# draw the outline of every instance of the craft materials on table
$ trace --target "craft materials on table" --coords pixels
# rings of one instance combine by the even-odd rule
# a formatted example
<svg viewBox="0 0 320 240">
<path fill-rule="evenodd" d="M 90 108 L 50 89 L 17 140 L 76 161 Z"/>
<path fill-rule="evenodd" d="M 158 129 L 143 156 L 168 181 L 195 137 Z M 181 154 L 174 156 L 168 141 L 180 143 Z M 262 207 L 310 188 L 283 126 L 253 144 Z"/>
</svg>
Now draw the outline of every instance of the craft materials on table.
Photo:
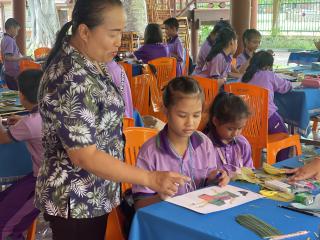
<svg viewBox="0 0 320 240">
<path fill-rule="evenodd" d="M 25 108 L 21 106 L 21 104 L 17 102 L 18 95 L 18 91 L 14 91 L 8 90 L 9 91 L 1 92 L 0 95 L 0 114 L 3 113 L 10 112 L 21 111 L 25 110 Z"/>
<path fill-rule="evenodd" d="M 165 200 L 168 202 L 181 206 L 199 213 L 206 214 L 223 210 L 229 209 L 236 206 L 258 199 L 263 198 L 263 196 L 248 190 L 233 186 L 229 185 L 224 187 L 220 187 L 214 186 L 201 189 L 182 195 L 167 199 Z"/>
</svg>

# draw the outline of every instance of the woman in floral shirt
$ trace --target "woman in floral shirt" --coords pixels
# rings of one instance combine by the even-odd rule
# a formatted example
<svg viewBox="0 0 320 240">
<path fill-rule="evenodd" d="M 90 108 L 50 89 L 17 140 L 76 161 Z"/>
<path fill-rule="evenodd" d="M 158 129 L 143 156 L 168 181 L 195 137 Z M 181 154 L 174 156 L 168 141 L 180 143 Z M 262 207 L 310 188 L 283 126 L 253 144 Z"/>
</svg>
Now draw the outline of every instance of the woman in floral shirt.
<svg viewBox="0 0 320 240">
<path fill-rule="evenodd" d="M 124 109 L 124 103 L 118 88 L 114 84 L 105 68 L 105 63 L 111 60 L 116 54 L 121 42 L 121 37 L 125 24 L 125 15 L 120 0 L 77 0 L 72 15 L 72 21 L 67 23 L 61 30 L 54 47 L 47 61 L 45 73 L 39 91 L 39 109 L 43 122 L 43 145 L 45 150 L 43 164 L 40 168 L 36 186 L 36 206 L 45 213 L 45 217 L 50 223 L 53 233 L 53 239 L 86 239 L 103 240 L 108 213 L 119 204 L 119 181 L 148 186 L 161 194 L 162 198 L 176 193 L 178 185 L 183 183 L 189 179 L 176 173 L 166 172 L 150 172 L 122 163 L 123 157 L 124 142 L 122 130 L 122 121 Z M 68 30 L 72 25 L 72 35 L 66 37 Z"/>
</svg>

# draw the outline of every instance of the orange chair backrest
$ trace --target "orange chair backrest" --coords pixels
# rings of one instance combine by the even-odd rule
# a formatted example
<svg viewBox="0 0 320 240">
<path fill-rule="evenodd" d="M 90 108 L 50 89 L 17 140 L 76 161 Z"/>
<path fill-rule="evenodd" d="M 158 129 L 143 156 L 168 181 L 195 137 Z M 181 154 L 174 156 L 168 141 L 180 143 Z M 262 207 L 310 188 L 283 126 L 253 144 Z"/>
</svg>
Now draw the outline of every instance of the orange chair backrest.
<svg viewBox="0 0 320 240">
<path fill-rule="evenodd" d="M 36 59 L 40 58 L 44 58 L 48 56 L 51 50 L 51 48 L 45 47 L 40 47 L 42 48 L 38 48 L 34 50 L 34 56 Z"/>
<path fill-rule="evenodd" d="M 134 120 L 133 118 L 125 117 L 123 119 L 123 129 L 125 129 L 129 127 L 134 127 Z"/>
<path fill-rule="evenodd" d="M 206 107 L 210 106 L 213 101 L 215 97 L 218 93 L 218 84 L 217 80 L 194 75 L 192 78 L 198 81 L 200 85 L 203 89 L 205 97 L 205 105 Z"/>
<path fill-rule="evenodd" d="M 189 74 L 188 75 L 189 71 L 189 63 L 190 65 L 189 56 L 189 50 L 187 49 L 185 49 L 186 53 L 185 65 L 183 70 L 183 74 L 184 76 L 188 76 Z"/>
<path fill-rule="evenodd" d="M 117 240 L 126 240 L 127 238 L 125 235 L 124 229 L 125 221 L 125 217 L 120 208 L 120 206 L 113 208 L 108 217 L 107 224 L 107 226 L 105 236 L 105 240 L 110 240 L 108 239 Z"/>
<path fill-rule="evenodd" d="M 157 82 L 160 89 L 165 85 L 171 80 L 176 77 L 176 59 L 171 57 L 161 57 L 163 58 L 158 58 L 148 62 L 150 64 L 154 65 L 157 71 L 156 78 L 157 76 Z"/>
<path fill-rule="evenodd" d="M 126 73 L 131 89 L 132 89 L 132 79 L 133 75 L 132 70 L 132 64 L 131 64 L 124 62 L 118 62 L 118 64 L 120 64 L 123 68 Z"/>
<path fill-rule="evenodd" d="M 268 90 L 264 89 L 263 88 L 245 83 L 231 83 L 225 85 L 225 91 L 230 92 L 236 95 L 241 96 L 248 105 L 251 112 L 246 125 L 242 132 L 252 146 L 262 148 L 267 146 L 268 130 Z"/>
<path fill-rule="evenodd" d="M 33 62 L 35 61 L 27 60 L 21 60 L 19 63 L 20 72 L 22 72 L 28 69 L 42 69 L 42 66 L 40 64 Z"/>
<path fill-rule="evenodd" d="M 124 130 L 124 134 L 126 139 L 125 150 L 125 162 L 128 164 L 135 166 L 136 164 L 136 159 L 138 155 L 140 149 L 143 144 L 149 139 L 157 134 L 159 132 L 155 129 L 139 127 L 132 127 Z M 126 183 L 122 183 L 122 190 L 123 192 L 131 187 L 131 184 Z"/>
<path fill-rule="evenodd" d="M 134 108 L 136 108 L 141 115 L 148 115 L 150 103 L 149 104 L 150 94 L 150 83 L 153 77 L 149 74 L 141 74 L 143 75 L 139 75 L 132 78 L 132 88 L 131 88 L 133 104 Z"/>
</svg>

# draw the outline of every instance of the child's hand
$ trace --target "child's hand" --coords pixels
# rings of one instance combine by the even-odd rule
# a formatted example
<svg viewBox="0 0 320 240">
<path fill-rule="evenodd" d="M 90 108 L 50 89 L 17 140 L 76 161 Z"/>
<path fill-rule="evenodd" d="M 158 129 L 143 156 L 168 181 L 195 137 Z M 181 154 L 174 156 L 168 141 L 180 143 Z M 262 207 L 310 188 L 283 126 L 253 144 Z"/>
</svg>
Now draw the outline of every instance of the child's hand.
<svg viewBox="0 0 320 240">
<path fill-rule="evenodd" d="M 286 170 L 286 173 L 290 174 L 294 174 L 293 176 L 289 178 L 290 183 L 291 182 L 308 179 L 311 178 L 315 178 L 319 180 L 320 178 L 320 158 L 315 158 L 314 160 L 304 166 L 299 168 L 291 169 Z"/>
<path fill-rule="evenodd" d="M 218 89 L 220 89 L 222 85 L 223 86 L 225 84 L 226 80 L 226 78 L 220 78 L 222 79 L 217 79 L 218 83 Z"/>
<path fill-rule="evenodd" d="M 7 124 L 10 125 L 15 125 L 20 119 L 21 121 L 22 116 L 16 115 L 12 115 L 8 117 Z"/>
<path fill-rule="evenodd" d="M 219 185 L 220 187 L 225 186 L 229 183 L 230 179 L 226 171 L 222 170 L 215 170 L 211 172 L 208 177 L 208 183 L 210 184 Z"/>
</svg>

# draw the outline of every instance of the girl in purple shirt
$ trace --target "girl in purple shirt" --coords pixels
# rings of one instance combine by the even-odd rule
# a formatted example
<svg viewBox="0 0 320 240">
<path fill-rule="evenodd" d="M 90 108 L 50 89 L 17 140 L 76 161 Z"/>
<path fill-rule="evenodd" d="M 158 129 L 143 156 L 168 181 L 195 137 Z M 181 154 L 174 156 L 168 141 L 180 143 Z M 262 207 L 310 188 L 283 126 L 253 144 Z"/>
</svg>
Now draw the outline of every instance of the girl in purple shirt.
<svg viewBox="0 0 320 240">
<path fill-rule="evenodd" d="M 237 37 L 235 32 L 230 28 L 223 28 L 218 34 L 215 41 L 215 45 L 211 49 L 209 53 L 206 58 L 206 62 L 202 70 L 199 75 L 209 78 L 213 78 L 218 80 L 218 87 L 222 86 L 225 82 L 228 75 L 234 77 L 238 78 L 240 77 L 239 73 L 231 73 L 232 58 L 233 54 L 237 51 Z"/>
<path fill-rule="evenodd" d="M 159 24 L 153 23 L 149 23 L 151 24 L 148 24 L 145 30 L 144 37 L 144 45 L 134 52 L 134 54 L 138 60 L 142 60 L 146 65 L 149 61 L 162 57 L 169 57 L 169 50 L 167 45 L 163 44 L 163 40 L 162 31 Z"/>
<path fill-rule="evenodd" d="M 286 93 L 292 89 L 292 84 L 288 81 L 277 76 L 272 70 L 274 58 L 269 52 L 265 51 L 259 51 L 258 53 L 254 54 L 246 71 L 242 78 L 242 82 L 252 84 L 267 89 L 269 93 L 268 104 L 268 133 L 271 134 L 283 132 L 284 133 L 288 133 L 287 127 L 285 125 L 281 116 L 277 112 L 278 108 L 276 106 L 274 102 L 274 93 Z M 286 160 L 289 156 L 289 148 L 282 150 L 277 154 L 277 161 Z"/>
<path fill-rule="evenodd" d="M 251 146 L 245 137 L 241 135 L 242 130 L 245 126 L 250 113 L 248 107 L 242 99 L 243 98 L 230 93 L 223 92 L 218 94 L 209 110 L 209 121 L 205 132 L 212 142 L 215 149 L 214 153 L 217 160 L 217 167 L 226 170 L 229 176 L 231 176 L 236 172 L 238 172 L 243 167 L 253 168 L 253 163 L 251 153 Z"/>
<path fill-rule="evenodd" d="M 239 69 L 239 72 L 244 73 L 249 64 L 249 62 L 255 52 L 259 47 L 261 42 L 261 36 L 260 32 L 255 29 L 247 29 L 243 34 L 242 41 L 243 39 L 244 50 L 242 53 L 237 56 L 237 69 Z"/>
<path fill-rule="evenodd" d="M 229 178 L 224 170 L 221 170 L 221 176 L 217 178 L 217 162 L 215 156 L 215 152 L 209 138 L 197 130 L 201 119 L 202 107 L 204 99 L 203 91 L 197 82 L 191 78 L 187 77 L 179 77 L 172 80 L 166 87 L 163 94 L 163 101 L 168 122 L 164 129 L 156 136 L 148 140 L 142 147 L 137 158 L 137 166 L 141 168 L 151 170 L 170 171 L 179 172 L 190 177 L 191 181 L 183 186 L 179 186 L 177 195 L 183 194 L 214 183 L 218 184 L 221 186 L 228 184 Z M 154 191 L 146 187 L 133 185 L 133 190 L 136 209 L 161 200 L 161 195 Z"/>
</svg>

